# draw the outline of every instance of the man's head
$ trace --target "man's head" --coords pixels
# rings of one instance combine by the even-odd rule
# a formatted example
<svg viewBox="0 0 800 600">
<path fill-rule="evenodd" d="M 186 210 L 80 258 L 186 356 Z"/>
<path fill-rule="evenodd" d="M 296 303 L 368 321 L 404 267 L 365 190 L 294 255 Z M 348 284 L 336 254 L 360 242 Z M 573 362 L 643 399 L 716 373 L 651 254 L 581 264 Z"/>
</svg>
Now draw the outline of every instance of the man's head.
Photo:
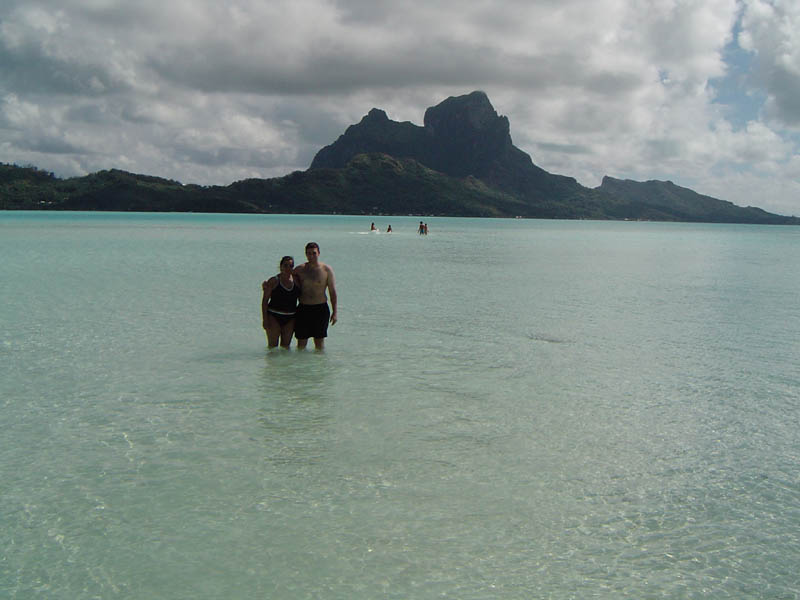
<svg viewBox="0 0 800 600">
<path fill-rule="evenodd" d="M 305 252 L 307 259 L 311 262 L 315 262 L 320 254 L 319 245 L 315 242 L 309 242 L 305 247 Z"/>
</svg>

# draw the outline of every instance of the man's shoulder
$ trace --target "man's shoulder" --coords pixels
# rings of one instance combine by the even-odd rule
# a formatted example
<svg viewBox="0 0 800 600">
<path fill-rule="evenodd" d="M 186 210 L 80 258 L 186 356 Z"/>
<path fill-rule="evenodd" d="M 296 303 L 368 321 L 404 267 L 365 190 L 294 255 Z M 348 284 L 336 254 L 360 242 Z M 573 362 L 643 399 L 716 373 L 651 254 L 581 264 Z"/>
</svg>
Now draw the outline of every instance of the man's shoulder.
<svg viewBox="0 0 800 600">
<path fill-rule="evenodd" d="M 316 265 L 312 267 L 306 263 L 308 269 L 314 269 L 320 271 L 328 272 L 332 272 L 332 269 L 330 265 L 321 261 L 319 261 Z"/>
</svg>

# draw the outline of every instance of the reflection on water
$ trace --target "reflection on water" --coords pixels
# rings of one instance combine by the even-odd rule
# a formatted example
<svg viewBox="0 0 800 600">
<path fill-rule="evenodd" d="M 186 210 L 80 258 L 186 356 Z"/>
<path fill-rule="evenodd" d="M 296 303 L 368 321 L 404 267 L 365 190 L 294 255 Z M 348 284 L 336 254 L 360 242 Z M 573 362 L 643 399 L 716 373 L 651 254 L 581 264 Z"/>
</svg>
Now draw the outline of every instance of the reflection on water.
<svg viewBox="0 0 800 600">
<path fill-rule="evenodd" d="M 264 363 L 261 372 L 259 389 L 264 392 L 265 397 L 269 397 L 277 392 L 296 395 L 312 399 L 322 399 L 330 397 L 330 389 L 337 372 L 337 368 L 342 358 L 330 357 L 327 351 L 319 352 L 312 350 L 299 351 L 293 348 L 287 351 L 281 348 L 264 350 Z"/>
<path fill-rule="evenodd" d="M 325 456 L 331 435 L 330 427 L 337 404 L 333 383 L 335 372 L 334 362 L 324 352 L 288 350 L 276 348 L 266 351 L 258 389 L 262 401 L 257 411 L 257 420 L 263 432 L 265 462 L 280 467 L 305 467 L 318 462 Z"/>
</svg>

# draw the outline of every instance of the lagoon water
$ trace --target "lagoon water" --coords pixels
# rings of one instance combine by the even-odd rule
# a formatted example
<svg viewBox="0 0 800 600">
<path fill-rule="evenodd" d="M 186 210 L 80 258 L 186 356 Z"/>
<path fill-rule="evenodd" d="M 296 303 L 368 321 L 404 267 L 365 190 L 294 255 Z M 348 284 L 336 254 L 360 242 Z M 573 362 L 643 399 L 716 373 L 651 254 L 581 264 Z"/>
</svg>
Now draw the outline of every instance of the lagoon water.
<svg viewBox="0 0 800 600">
<path fill-rule="evenodd" d="M 430 235 L 416 235 L 419 218 L 0 212 L 0 597 L 14 599 L 423 598 L 797 598 L 800 593 L 800 313 L 800 228 L 727 225 L 429 218 Z M 315 240 L 337 274 L 341 320 L 331 329 L 325 352 L 267 351 L 260 323 L 260 285 L 286 253 L 300 261 L 306 241 Z M 395 232 L 368 235 L 370 221 Z"/>
</svg>

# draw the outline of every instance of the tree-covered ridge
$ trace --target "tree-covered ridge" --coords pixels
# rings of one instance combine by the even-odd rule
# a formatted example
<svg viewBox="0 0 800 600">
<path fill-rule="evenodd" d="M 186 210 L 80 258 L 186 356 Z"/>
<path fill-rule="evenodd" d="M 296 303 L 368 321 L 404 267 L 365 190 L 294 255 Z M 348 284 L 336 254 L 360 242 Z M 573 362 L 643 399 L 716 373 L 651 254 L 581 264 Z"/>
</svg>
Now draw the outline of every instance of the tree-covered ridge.
<svg viewBox="0 0 800 600">
<path fill-rule="evenodd" d="M 800 219 L 773 214 L 756 207 L 740 207 L 730 202 L 699 194 L 691 189 L 680 187 L 669 181 L 654 181 L 640 182 L 616 179 L 606 176 L 598 189 L 619 200 L 623 209 L 623 218 L 635 218 L 639 219 L 731 223 L 800 224 Z"/>
<path fill-rule="evenodd" d="M 83 177 L 60 180 L 35 169 L 3 165 L 0 171 L 0 209 L 15 209 L 147 211 L 342 214 L 428 214 L 487 217 L 516 215 L 526 207 L 518 199 L 492 189 L 475 178 L 456 179 L 433 171 L 410 159 L 397 159 L 386 155 L 357 155 L 344 169 L 318 169 L 271 179 L 252 179 L 236 182 L 227 187 L 186 185 L 170 180 L 133 174 L 118 170 L 104 171 Z"/>
</svg>

